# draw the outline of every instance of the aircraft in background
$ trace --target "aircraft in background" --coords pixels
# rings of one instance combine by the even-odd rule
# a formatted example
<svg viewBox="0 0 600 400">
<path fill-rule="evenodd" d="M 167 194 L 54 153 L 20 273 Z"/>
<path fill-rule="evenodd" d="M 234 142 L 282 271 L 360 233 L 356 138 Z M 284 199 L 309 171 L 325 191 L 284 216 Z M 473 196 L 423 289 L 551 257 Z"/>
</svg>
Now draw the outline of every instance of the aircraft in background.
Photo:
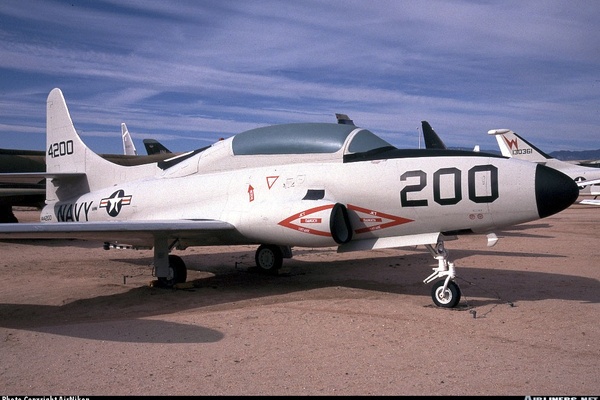
<svg viewBox="0 0 600 400">
<path fill-rule="evenodd" d="M 122 123 L 121 126 L 124 155 L 137 155 L 137 151 L 135 147 L 134 143 L 129 132 L 125 123 Z"/>
<path fill-rule="evenodd" d="M 433 302 L 440 307 L 456 307 L 461 296 L 453 264 L 443 243 L 464 234 L 485 234 L 497 229 L 550 216 L 570 206 L 577 199 L 578 189 L 573 180 L 559 171 L 540 165 L 489 154 L 452 150 L 398 149 L 366 129 L 349 124 L 309 123 L 274 125 L 250 130 L 219 141 L 208 147 L 157 162 L 131 166 L 117 165 L 93 153 L 77 135 L 61 90 L 56 87 L 47 98 L 47 145 L 45 173 L 3 174 L 3 179 L 46 178 L 46 205 L 40 214 L 40 223 L 0 224 L 0 239 L 5 240 L 29 238 L 62 238 L 92 240 L 104 243 L 105 248 L 124 245 L 134 248 L 153 248 L 154 273 L 160 286 L 172 287 L 187 280 L 187 271 L 183 260 L 170 251 L 194 246 L 256 244 L 256 266 L 263 271 L 278 272 L 284 259 L 292 257 L 292 247 L 335 247 L 342 252 L 424 245 L 438 262 L 424 282 L 434 282 L 431 292 Z"/>
<path fill-rule="evenodd" d="M 578 165 L 558 160 L 542 152 L 510 130 L 504 129 L 499 130 L 490 130 L 487 134 L 492 134 L 496 136 L 502 155 L 511 158 L 517 158 L 529 161 L 540 163 L 559 170 L 573 178 L 580 186 L 580 195 L 595 195 L 594 199 L 585 199 L 579 202 L 582 204 L 595 205 L 600 205 L 600 200 L 596 199 L 600 194 L 600 170 L 596 167 Z M 422 127 L 425 144 L 427 149 L 446 149 L 446 146 L 427 121 L 422 121 Z M 479 151 L 479 146 L 475 146 L 473 151 Z M 514 150 L 511 146 L 515 146 Z"/>
<path fill-rule="evenodd" d="M 447 147 L 431 126 L 427 121 L 421 121 L 423 135 L 426 149 L 447 149 Z"/>
<path fill-rule="evenodd" d="M 0 223 L 18 222 L 12 210 L 12 206 L 35 207 L 39 208 L 43 207 L 45 198 L 45 180 L 35 179 L 29 179 L 9 183 L 0 181 Z M 0 149 L 0 171 L 7 173 L 30 172 L 36 172 L 45 171 L 45 162 L 44 160 L 45 152 L 41 151 L 20 150 Z"/>
<path fill-rule="evenodd" d="M 146 149 L 147 155 L 168 154 L 172 156 L 182 154 L 180 153 L 173 153 L 161 143 L 154 139 L 143 139 L 143 143 Z M 137 151 L 127 127 L 125 123 L 121 123 L 124 151 L 124 155 L 137 155 Z"/>
<path fill-rule="evenodd" d="M 161 154 L 165 154 L 172 153 L 171 151 L 159 142 L 153 139 L 144 139 L 143 142 L 146 149 L 148 155 Z M 182 153 L 178 153 L 176 154 L 180 154 Z"/>
<path fill-rule="evenodd" d="M 600 205 L 600 200 L 596 199 L 600 194 L 600 168 L 583 166 L 559 160 L 548 155 L 509 129 L 495 129 L 488 131 L 488 134 L 495 136 L 501 152 L 503 156 L 532 162 L 544 165 L 560 171 L 572 178 L 580 186 L 580 195 L 585 195 L 594 196 L 594 199 L 587 199 L 580 202 L 582 204 Z"/>
<path fill-rule="evenodd" d="M 447 149 L 446 145 L 433 129 L 430 124 L 426 121 L 422 121 L 422 130 L 426 148 L 431 149 Z M 480 150 L 479 145 L 475 145 L 473 149 L 474 152 L 479 152 Z"/>
<path fill-rule="evenodd" d="M 355 125 L 353 121 L 346 114 L 342 114 L 336 113 L 335 115 L 338 124 L 351 125 Z"/>
<path fill-rule="evenodd" d="M 46 189 L 46 179 L 28 179 L 19 181 L 4 182 L 0 179 L 0 223 L 18 222 L 13 212 L 13 206 L 42 208 L 44 206 Z M 46 152 L 33 150 L 0 149 L 0 172 L 9 173 L 30 172 L 46 172 Z M 138 156 L 133 141 L 125 123 L 121 125 L 124 154 L 103 154 L 102 157 L 121 165 L 135 165 L 160 161 L 173 156 L 170 152 L 155 151 L 151 153 L 146 145 L 148 156 Z M 165 147 L 155 141 L 155 148 Z"/>
</svg>

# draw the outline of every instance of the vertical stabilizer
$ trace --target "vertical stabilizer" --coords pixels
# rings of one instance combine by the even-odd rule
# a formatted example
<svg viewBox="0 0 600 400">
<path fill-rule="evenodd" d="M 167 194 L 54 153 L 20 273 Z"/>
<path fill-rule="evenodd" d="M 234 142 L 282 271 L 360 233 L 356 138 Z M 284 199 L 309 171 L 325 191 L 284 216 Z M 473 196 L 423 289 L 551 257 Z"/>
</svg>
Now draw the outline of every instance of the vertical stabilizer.
<svg viewBox="0 0 600 400">
<path fill-rule="evenodd" d="M 337 123 L 339 124 L 354 125 L 354 122 L 345 114 L 340 114 L 336 113 L 335 116 L 336 114 Z"/>
<path fill-rule="evenodd" d="M 60 89 L 56 88 L 50 92 L 47 101 L 47 124 L 46 131 L 47 139 L 46 162 L 46 173 L 58 175 L 47 180 L 46 191 L 46 203 L 68 199 L 92 191 L 115 185 L 127 180 L 133 179 L 153 174 L 156 168 L 156 164 L 149 164 L 131 167 L 121 166 L 106 160 L 89 149 L 81 139 L 75 129 L 64 98 Z"/>
<path fill-rule="evenodd" d="M 159 142 L 153 139 L 144 139 L 143 142 L 146 149 L 148 155 L 160 154 L 164 154 L 171 153 L 171 151 Z"/>
<path fill-rule="evenodd" d="M 488 131 L 488 134 L 495 136 L 500 149 L 503 156 L 508 157 L 515 158 L 532 162 L 543 163 L 547 162 L 551 157 L 528 142 L 509 129 L 495 129 Z"/>
<path fill-rule="evenodd" d="M 137 151 L 127 127 L 125 123 L 122 123 L 121 126 L 123 145 L 124 151 L 124 155 L 137 155 Z"/>
<path fill-rule="evenodd" d="M 65 173 L 85 173 L 86 165 L 86 155 L 87 147 L 81 140 L 76 132 L 73 124 L 64 98 L 60 89 L 56 88 L 50 92 L 47 101 L 47 122 L 46 133 L 47 137 L 46 170 L 50 173 L 58 172 Z"/>
<path fill-rule="evenodd" d="M 427 121 L 422 121 L 422 128 L 425 145 L 427 149 L 448 149 L 444 143 L 431 126 Z"/>
</svg>

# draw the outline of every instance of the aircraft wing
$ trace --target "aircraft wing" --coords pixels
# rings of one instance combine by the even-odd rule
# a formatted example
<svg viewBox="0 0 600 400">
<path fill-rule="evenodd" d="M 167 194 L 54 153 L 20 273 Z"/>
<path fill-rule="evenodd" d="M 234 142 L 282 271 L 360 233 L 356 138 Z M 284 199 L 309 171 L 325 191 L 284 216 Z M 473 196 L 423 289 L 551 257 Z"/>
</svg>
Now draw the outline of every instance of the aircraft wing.
<svg viewBox="0 0 600 400">
<path fill-rule="evenodd" d="M 28 172 L 23 173 L 0 173 L 0 183 L 14 183 L 33 184 L 38 183 L 42 180 L 46 178 L 69 178 L 80 177 L 85 176 L 85 173 L 64 173 L 56 172 L 52 173 L 38 172 Z"/>
<path fill-rule="evenodd" d="M 578 186 L 583 187 L 591 185 L 595 185 L 600 184 L 600 179 L 593 179 L 595 180 L 590 180 L 578 181 L 576 182 Z"/>
<path fill-rule="evenodd" d="M 79 239 L 103 242 L 114 242 L 151 247 L 155 237 L 178 239 L 183 243 L 192 242 L 207 245 L 230 243 L 243 239 L 234 226 L 226 222 L 215 220 L 155 220 L 143 221 L 108 222 L 81 222 L 33 223 L 22 223 L 0 224 L 0 240 L 27 239 Z"/>
<path fill-rule="evenodd" d="M 0 185 L 0 198 L 4 197 L 19 196 L 45 196 L 46 191 L 45 188 L 23 187 L 17 187 L 5 188 Z"/>
<path fill-rule="evenodd" d="M 600 206 L 600 199 L 585 199 L 581 201 L 580 200 L 579 204 L 588 205 Z"/>
<path fill-rule="evenodd" d="M 446 236 L 439 232 L 433 232 L 431 233 L 418 234 L 380 238 L 375 238 L 348 242 L 339 246 L 337 251 L 342 252 L 357 251 L 385 248 L 410 247 L 419 245 L 436 244 L 440 239 L 447 240 L 451 240 L 456 239 L 456 236 Z"/>
</svg>

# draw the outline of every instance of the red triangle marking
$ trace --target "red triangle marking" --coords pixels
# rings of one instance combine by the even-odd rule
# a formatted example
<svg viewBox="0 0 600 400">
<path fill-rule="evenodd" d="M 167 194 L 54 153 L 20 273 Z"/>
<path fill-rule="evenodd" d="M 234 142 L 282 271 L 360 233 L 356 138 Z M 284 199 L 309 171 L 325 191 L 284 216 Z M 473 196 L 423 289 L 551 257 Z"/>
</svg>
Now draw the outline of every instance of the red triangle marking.
<svg viewBox="0 0 600 400">
<path fill-rule="evenodd" d="M 383 229 L 402 224 L 412 222 L 413 220 L 376 211 L 352 205 L 348 205 L 348 209 L 361 213 L 367 214 L 369 219 L 373 218 L 373 222 L 382 222 L 381 218 L 385 219 L 390 220 L 390 222 L 369 226 L 354 230 L 357 234 L 371 231 L 376 230 Z"/>
<path fill-rule="evenodd" d="M 298 219 L 306 217 L 306 216 L 320 211 L 328 209 L 333 208 L 333 204 L 328 204 L 330 205 L 325 205 L 306 210 L 293 215 L 285 219 L 278 223 L 279 225 L 295 230 L 305 233 L 322 236 L 331 236 L 331 232 L 322 231 L 301 226 L 291 222 Z"/>
<path fill-rule="evenodd" d="M 276 181 L 279 177 L 280 176 L 268 176 L 266 177 L 268 188 L 271 189 Z"/>
</svg>

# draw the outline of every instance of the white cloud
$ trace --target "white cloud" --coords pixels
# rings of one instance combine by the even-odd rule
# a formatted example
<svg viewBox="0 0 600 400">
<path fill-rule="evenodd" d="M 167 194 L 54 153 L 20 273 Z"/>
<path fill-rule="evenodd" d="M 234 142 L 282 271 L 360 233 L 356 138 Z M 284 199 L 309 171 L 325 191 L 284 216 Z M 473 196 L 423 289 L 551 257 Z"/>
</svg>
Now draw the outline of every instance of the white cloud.
<svg viewBox="0 0 600 400">
<path fill-rule="evenodd" d="M 316 120 L 334 122 L 333 112 L 344 112 L 375 132 L 396 137 L 396 145 L 411 145 L 416 128 L 424 118 L 452 145 L 468 145 L 499 123 L 528 135 L 543 132 L 539 139 L 553 147 L 548 150 L 600 147 L 595 136 L 589 135 L 598 125 L 598 68 L 600 51 L 596 33 L 600 17 L 600 3 L 585 1 L 480 2 L 470 1 L 327 1 L 282 2 L 278 1 L 186 2 L 148 1 L 81 2 L 9 1 L 0 4 L 0 14 L 5 22 L 0 29 L 0 81 L 4 89 L 0 95 L 0 115 L 11 120 L 0 128 L 0 147 L 6 147 L 11 127 L 19 123 L 43 130 L 45 97 L 52 87 L 62 87 L 76 124 L 98 135 L 117 130 L 119 122 L 136 123 L 139 134 L 212 141 L 215 131 L 230 134 L 265 124 Z M 572 130 L 572 136 L 548 138 L 548 132 Z M 192 145 L 184 140 L 172 140 L 184 146 Z"/>
</svg>

